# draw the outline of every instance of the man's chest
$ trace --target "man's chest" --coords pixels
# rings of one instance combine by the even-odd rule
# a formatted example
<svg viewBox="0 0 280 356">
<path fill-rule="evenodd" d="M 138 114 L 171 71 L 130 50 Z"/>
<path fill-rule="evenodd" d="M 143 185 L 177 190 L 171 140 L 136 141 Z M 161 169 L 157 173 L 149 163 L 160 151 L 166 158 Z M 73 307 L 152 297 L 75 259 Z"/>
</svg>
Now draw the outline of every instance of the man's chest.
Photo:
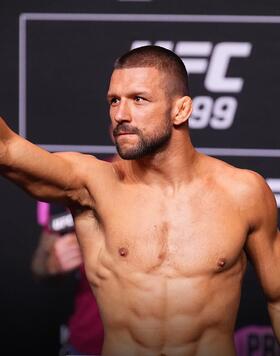
<svg viewBox="0 0 280 356">
<path fill-rule="evenodd" d="M 134 269 L 145 272 L 178 274 L 184 276 L 189 276 L 228 269 L 239 259 L 246 239 L 247 227 L 239 214 L 239 210 L 234 208 L 228 200 L 211 197 L 207 200 L 190 198 L 185 196 L 181 196 L 175 199 L 153 199 L 147 196 L 140 196 L 133 197 L 126 196 L 119 200 L 115 198 L 113 206 L 107 206 L 104 222 L 104 237 L 106 244 L 106 252 L 110 255 L 112 262 Z"/>
</svg>

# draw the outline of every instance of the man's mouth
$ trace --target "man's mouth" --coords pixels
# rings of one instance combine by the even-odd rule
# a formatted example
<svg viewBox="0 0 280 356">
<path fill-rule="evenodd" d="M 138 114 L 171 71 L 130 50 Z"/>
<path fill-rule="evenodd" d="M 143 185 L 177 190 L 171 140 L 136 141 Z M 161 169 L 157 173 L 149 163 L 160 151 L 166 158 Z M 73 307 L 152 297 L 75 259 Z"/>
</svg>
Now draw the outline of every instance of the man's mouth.
<svg viewBox="0 0 280 356">
<path fill-rule="evenodd" d="M 116 135 L 118 136 L 125 135 L 135 135 L 135 133 L 131 132 L 120 132 Z"/>
</svg>

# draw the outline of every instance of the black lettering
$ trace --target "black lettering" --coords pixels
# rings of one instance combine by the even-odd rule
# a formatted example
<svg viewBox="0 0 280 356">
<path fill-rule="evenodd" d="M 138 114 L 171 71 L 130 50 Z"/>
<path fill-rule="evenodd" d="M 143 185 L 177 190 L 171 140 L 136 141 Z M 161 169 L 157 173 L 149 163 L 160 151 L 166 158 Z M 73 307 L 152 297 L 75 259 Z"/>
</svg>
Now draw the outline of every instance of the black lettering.
<svg viewBox="0 0 280 356">
<path fill-rule="evenodd" d="M 275 356 L 274 349 L 275 344 L 275 340 L 273 336 L 273 335 L 266 334 L 265 336 L 264 334 L 264 356 Z"/>
<path fill-rule="evenodd" d="M 255 334 L 249 334 L 248 336 L 247 343 L 248 341 L 247 347 L 248 353 L 247 351 L 247 356 L 253 356 L 255 352 L 255 351 L 259 350 L 260 346 L 260 342 L 259 337 Z"/>
</svg>

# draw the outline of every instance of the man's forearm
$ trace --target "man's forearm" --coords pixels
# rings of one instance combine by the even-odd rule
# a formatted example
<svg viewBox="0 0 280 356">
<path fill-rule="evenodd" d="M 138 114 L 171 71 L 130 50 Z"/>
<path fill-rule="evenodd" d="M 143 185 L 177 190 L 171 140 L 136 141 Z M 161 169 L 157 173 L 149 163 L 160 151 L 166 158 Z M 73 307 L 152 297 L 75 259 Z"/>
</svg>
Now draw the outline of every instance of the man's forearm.
<svg viewBox="0 0 280 356">
<path fill-rule="evenodd" d="M 275 336 L 276 337 L 279 344 L 280 344 L 280 301 L 272 303 L 270 303 L 268 305 L 268 309 L 271 321 Z"/>
</svg>

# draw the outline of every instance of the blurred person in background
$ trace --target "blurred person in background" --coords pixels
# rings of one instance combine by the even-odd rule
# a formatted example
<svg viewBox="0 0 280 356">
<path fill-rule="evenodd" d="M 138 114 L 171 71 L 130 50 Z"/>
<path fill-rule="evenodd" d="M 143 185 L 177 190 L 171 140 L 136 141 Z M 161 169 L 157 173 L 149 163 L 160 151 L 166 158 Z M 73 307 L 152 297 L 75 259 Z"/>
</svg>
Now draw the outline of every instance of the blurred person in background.
<svg viewBox="0 0 280 356">
<path fill-rule="evenodd" d="M 55 278 L 59 276 L 67 276 L 74 272 L 77 284 L 75 293 L 73 311 L 69 318 L 67 325 L 66 340 L 61 340 L 63 344 L 60 352 L 60 356 L 69 355 L 100 355 L 103 342 L 103 327 L 97 304 L 86 278 L 80 249 L 74 229 L 72 217 L 66 208 L 58 204 L 51 204 L 38 202 L 37 209 L 37 213 L 38 223 L 42 226 L 42 230 L 38 245 L 33 256 L 32 263 L 32 271 L 34 275 L 40 278 Z"/>
</svg>

